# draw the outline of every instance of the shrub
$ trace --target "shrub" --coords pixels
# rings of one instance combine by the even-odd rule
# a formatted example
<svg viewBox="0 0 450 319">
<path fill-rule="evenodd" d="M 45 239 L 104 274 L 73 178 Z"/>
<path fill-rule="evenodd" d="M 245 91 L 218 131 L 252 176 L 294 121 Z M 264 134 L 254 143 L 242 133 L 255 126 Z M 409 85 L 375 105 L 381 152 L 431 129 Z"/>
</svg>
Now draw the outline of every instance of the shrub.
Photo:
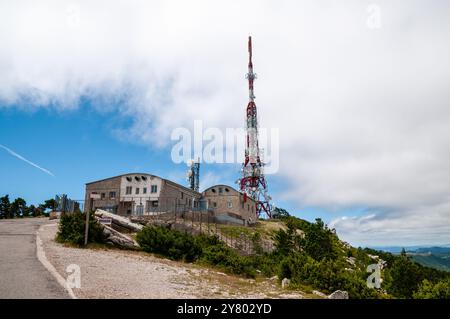
<svg viewBox="0 0 450 319">
<path fill-rule="evenodd" d="M 418 289 L 412 296 L 416 299 L 450 299 L 450 279 L 438 281 L 437 283 L 433 283 L 426 279 L 423 280 Z"/>
<path fill-rule="evenodd" d="M 316 260 L 319 261 L 323 259 L 337 259 L 337 254 L 335 244 L 335 237 L 321 219 L 316 219 L 316 223 L 308 223 L 300 219 L 291 216 L 286 219 L 287 230 L 279 229 L 281 230 L 276 231 L 273 237 L 278 254 L 285 256 L 291 253 L 303 251 Z M 298 234 L 296 230 L 302 230 L 304 233 L 304 237 Z"/>
<path fill-rule="evenodd" d="M 163 255 L 174 260 L 195 261 L 200 255 L 202 250 L 200 243 L 193 236 L 177 231 L 168 229 L 161 226 L 148 226 L 143 228 L 140 232 L 138 232 L 136 240 L 144 251 Z"/>
<path fill-rule="evenodd" d="M 280 262 L 278 275 L 280 279 L 285 278 L 289 278 L 294 285 L 308 284 L 315 288 L 328 293 L 338 290 L 346 290 L 349 294 L 350 298 L 374 298 L 378 297 L 378 293 L 375 289 L 370 289 L 366 286 L 365 273 L 358 271 L 350 272 L 346 270 L 344 265 L 336 261 L 328 259 L 324 259 L 320 261 L 316 261 L 305 253 L 295 253 L 286 257 Z"/>
<path fill-rule="evenodd" d="M 257 255 L 253 257 L 253 261 L 256 269 L 260 270 L 265 276 L 272 276 L 276 274 L 277 274 L 278 269 L 280 260 L 278 256 L 272 253 L 265 253 L 261 255 Z"/>
<path fill-rule="evenodd" d="M 220 244 L 209 246 L 203 248 L 203 252 L 201 257 L 201 261 L 211 265 L 217 266 L 229 272 L 234 273 L 240 275 L 244 275 L 248 277 L 255 277 L 256 273 L 254 266 L 253 261 L 251 257 L 242 256 L 238 254 L 233 250 L 224 244 L 220 243 Z"/>
<path fill-rule="evenodd" d="M 194 236 L 160 226 L 149 226 L 143 228 L 137 235 L 137 241 L 143 250 L 147 252 L 159 254 L 174 260 L 183 260 L 189 262 L 198 261 L 211 265 L 216 266 L 229 272 L 250 277 L 254 277 L 256 272 L 254 267 L 253 258 L 242 256 L 227 246 L 215 236 L 200 235 Z"/>
<path fill-rule="evenodd" d="M 57 234 L 56 240 L 60 242 L 75 244 L 80 246 L 84 244 L 85 227 L 86 223 L 85 220 L 87 216 L 78 210 L 72 213 L 65 213 L 61 214 L 59 225 L 59 230 Z M 91 212 L 90 215 L 89 223 L 88 242 L 92 243 L 93 242 L 100 243 L 104 242 L 103 228 L 98 222 L 95 218 L 94 213 Z"/>
</svg>

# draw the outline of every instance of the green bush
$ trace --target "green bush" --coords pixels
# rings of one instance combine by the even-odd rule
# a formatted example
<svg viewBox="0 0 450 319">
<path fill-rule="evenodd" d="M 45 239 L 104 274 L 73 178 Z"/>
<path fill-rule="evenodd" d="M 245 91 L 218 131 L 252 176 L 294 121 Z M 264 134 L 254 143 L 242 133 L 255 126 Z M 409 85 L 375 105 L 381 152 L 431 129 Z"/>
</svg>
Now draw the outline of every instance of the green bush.
<svg viewBox="0 0 450 319">
<path fill-rule="evenodd" d="M 62 213 L 59 224 L 59 230 L 56 237 L 57 241 L 67 243 L 75 244 L 80 246 L 84 244 L 85 227 L 86 223 L 85 220 L 87 216 L 78 210 L 72 213 Z M 91 243 L 95 242 L 98 243 L 103 243 L 104 241 L 103 228 L 98 222 L 95 218 L 94 213 L 91 212 L 90 215 L 89 223 L 88 242 Z"/>
<path fill-rule="evenodd" d="M 138 232 L 136 240 L 144 251 L 163 255 L 171 259 L 175 260 L 194 261 L 201 255 L 202 249 L 199 241 L 192 236 L 178 231 L 172 230 L 159 226 L 148 226 L 143 228 L 140 232 Z"/>
<path fill-rule="evenodd" d="M 418 290 L 412 295 L 416 299 L 450 299 L 450 279 L 442 280 L 435 283 L 430 282 L 429 280 L 425 279 L 419 286 Z"/>
<path fill-rule="evenodd" d="M 337 290 L 344 290 L 348 292 L 350 297 L 355 299 L 364 298 L 374 298 L 378 297 L 378 292 L 373 289 L 369 289 L 366 284 L 366 279 L 367 274 L 360 271 L 355 270 L 351 272 L 345 269 L 345 265 L 333 260 L 328 259 L 324 259 L 317 261 L 311 257 L 304 253 L 295 253 L 286 257 L 280 262 L 279 267 L 278 275 L 280 279 L 286 278 L 291 279 L 292 285 L 302 285 L 306 284 L 325 292 L 330 293 Z"/>
<path fill-rule="evenodd" d="M 248 277 L 255 277 L 256 273 L 253 262 L 251 257 L 242 256 L 238 254 L 233 250 L 222 243 L 215 245 L 203 247 L 202 255 L 200 259 L 201 261 L 211 265 L 217 266 L 229 272 L 240 275 L 244 275 Z"/>
<path fill-rule="evenodd" d="M 262 274 L 268 277 L 270 277 L 277 274 L 279 266 L 280 260 L 275 254 L 269 253 L 264 253 L 264 254 L 253 256 L 253 261 L 256 269 L 261 270 Z"/>
<path fill-rule="evenodd" d="M 147 252 L 159 254 L 174 260 L 183 260 L 188 262 L 199 261 L 211 265 L 216 266 L 229 272 L 250 277 L 254 277 L 256 272 L 253 261 L 250 257 L 241 256 L 232 249 L 227 246 L 215 236 L 200 235 L 195 236 L 166 228 L 161 226 L 149 226 L 143 228 L 137 235 L 137 241 L 143 250 Z"/>
<path fill-rule="evenodd" d="M 284 256 L 296 252 L 303 251 L 316 260 L 319 261 L 323 259 L 336 259 L 338 255 L 335 243 L 337 240 L 333 234 L 323 222 L 321 219 L 316 219 L 316 223 L 308 223 L 300 219 L 291 216 L 286 219 L 287 230 L 279 229 L 281 230 L 276 231 L 273 237 L 277 249 L 277 253 Z M 303 232 L 304 236 L 298 234 L 298 230 Z"/>
</svg>

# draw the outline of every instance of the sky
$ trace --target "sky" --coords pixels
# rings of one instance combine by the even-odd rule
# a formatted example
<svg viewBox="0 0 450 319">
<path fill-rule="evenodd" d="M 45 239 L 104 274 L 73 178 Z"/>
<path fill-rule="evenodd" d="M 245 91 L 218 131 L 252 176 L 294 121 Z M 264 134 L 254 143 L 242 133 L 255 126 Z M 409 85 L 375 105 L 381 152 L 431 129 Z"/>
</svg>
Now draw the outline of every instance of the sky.
<svg viewBox="0 0 450 319">
<path fill-rule="evenodd" d="M 260 128 L 277 129 L 276 152 L 279 168 L 267 176 L 273 203 L 297 216 L 312 221 L 319 216 L 345 240 L 356 246 L 442 245 L 450 243 L 450 21 L 450 2 L 443 0 L 366 1 L 362 0 L 260 1 L 98 1 L 0 1 L 0 194 L 23 197 L 30 203 L 37 203 L 63 192 L 73 199 L 83 199 L 85 182 L 129 172 L 147 172 L 185 184 L 186 164 L 174 162 L 171 152 L 176 142 L 170 137 L 178 127 L 193 131 L 195 121 L 201 121 L 204 129 L 243 128 L 248 95 L 245 77 L 247 65 L 247 37 L 252 34 L 254 68 L 258 76 L 255 89 Z M 201 189 L 219 183 L 235 186 L 240 173 L 240 164 L 203 163 L 201 167 Z"/>
</svg>

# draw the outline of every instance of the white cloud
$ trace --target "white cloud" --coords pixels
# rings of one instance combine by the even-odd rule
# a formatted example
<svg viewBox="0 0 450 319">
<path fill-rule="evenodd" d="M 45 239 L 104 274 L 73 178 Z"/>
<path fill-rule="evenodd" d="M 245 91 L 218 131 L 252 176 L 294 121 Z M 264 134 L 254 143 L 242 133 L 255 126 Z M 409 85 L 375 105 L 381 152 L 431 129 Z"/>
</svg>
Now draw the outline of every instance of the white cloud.
<svg viewBox="0 0 450 319">
<path fill-rule="evenodd" d="M 450 224 L 450 211 L 446 211 L 450 200 L 450 94 L 448 88 L 450 77 L 450 34 L 449 3 L 445 1 L 376 1 L 381 9 L 381 29 L 367 29 L 369 1 L 225 1 L 205 1 L 34 1 L 0 2 L 0 104 L 7 108 L 18 103 L 30 107 L 77 108 L 80 96 L 93 98 L 99 111 L 114 111 L 133 119 L 131 127 L 116 132 L 122 138 L 150 145 L 168 146 L 171 129 L 178 126 L 191 127 L 194 119 L 203 119 L 208 126 L 237 127 L 242 125 L 247 94 L 244 76 L 246 69 L 246 36 L 253 34 L 255 71 L 259 74 L 255 91 L 262 126 L 280 128 L 280 174 L 290 184 L 283 196 L 296 200 L 300 205 L 313 205 L 335 210 L 357 207 L 366 207 L 375 211 L 373 219 L 347 219 L 356 227 L 351 231 L 355 238 L 361 235 L 360 226 L 367 224 L 377 229 L 401 227 L 397 220 L 415 228 L 416 240 L 423 240 L 433 235 L 436 241 L 450 241 L 449 235 L 440 233 L 439 228 Z M 419 228 L 421 218 L 430 223 L 428 228 Z M 337 221 L 336 228 L 345 230 L 345 223 Z M 373 233 L 363 235 L 374 240 L 380 239 Z M 418 206 L 428 214 L 417 214 Z M 124 102 L 115 109 L 118 100 Z M 396 231 L 389 234 L 395 239 Z"/>
<path fill-rule="evenodd" d="M 406 211 L 386 211 L 370 212 L 366 215 L 355 217 L 348 217 L 344 216 L 336 219 L 330 223 L 330 227 L 338 229 L 340 237 L 352 243 L 357 243 L 362 246 L 376 246 L 385 245 L 390 246 L 401 245 L 405 246 L 422 245 L 445 245 L 449 243 L 450 225 L 447 221 L 449 217 L 450 204 L 445 204 L 413 208 Z"/>
</svg>

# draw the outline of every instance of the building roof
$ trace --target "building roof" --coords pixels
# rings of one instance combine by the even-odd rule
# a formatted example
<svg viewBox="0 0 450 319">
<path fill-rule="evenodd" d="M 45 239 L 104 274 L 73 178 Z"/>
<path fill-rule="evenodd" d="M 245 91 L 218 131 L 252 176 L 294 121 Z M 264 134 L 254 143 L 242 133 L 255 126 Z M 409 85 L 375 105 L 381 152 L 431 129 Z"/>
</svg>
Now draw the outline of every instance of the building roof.
<svg viewBox="0 0 450 319">
<path fill-rule="evenodd" d="M 145 173 L 141 173 L 137 172 L 139 173 L 128 173 L 115 176 L 98 180 L 86 183 L 85 185 L 88 185 L 113 179 L 131 175 L 140 175 L 153 177 L 158 178 L 164 181 L 181 188 L 187 191 L 192 192 L 199 193 L 197 194 L 201 195 L 201 193 L 195 191 L 189 188 L 177 183 L 161 177 L 156 175 Z"/>
<path fill-rule="evenodd" d="M 100 182 L 117 178 L 130 175 L 141 175 L 150 176 L 162 179 L 164 179 L 158 176 L 146 173 L 141 173 L 137 172 L 139 173 L 130 173 L 122 174 L 106 178 L 86 183 L 86 185 L 87 185 Z"/>
<path fill-rule="evenodd" d="M 214 188 L 220 187 L 224 187 L 228 188 L 237 192 L 239 192 L 239 191 L 235 189 L 235 188 L 228 185 L 222 184 L 216 184 L 218 185 L 214 185 L 205 189 L 203 192 L 207 192 L 206 191 L 211 189 Z"/>
</svg>

